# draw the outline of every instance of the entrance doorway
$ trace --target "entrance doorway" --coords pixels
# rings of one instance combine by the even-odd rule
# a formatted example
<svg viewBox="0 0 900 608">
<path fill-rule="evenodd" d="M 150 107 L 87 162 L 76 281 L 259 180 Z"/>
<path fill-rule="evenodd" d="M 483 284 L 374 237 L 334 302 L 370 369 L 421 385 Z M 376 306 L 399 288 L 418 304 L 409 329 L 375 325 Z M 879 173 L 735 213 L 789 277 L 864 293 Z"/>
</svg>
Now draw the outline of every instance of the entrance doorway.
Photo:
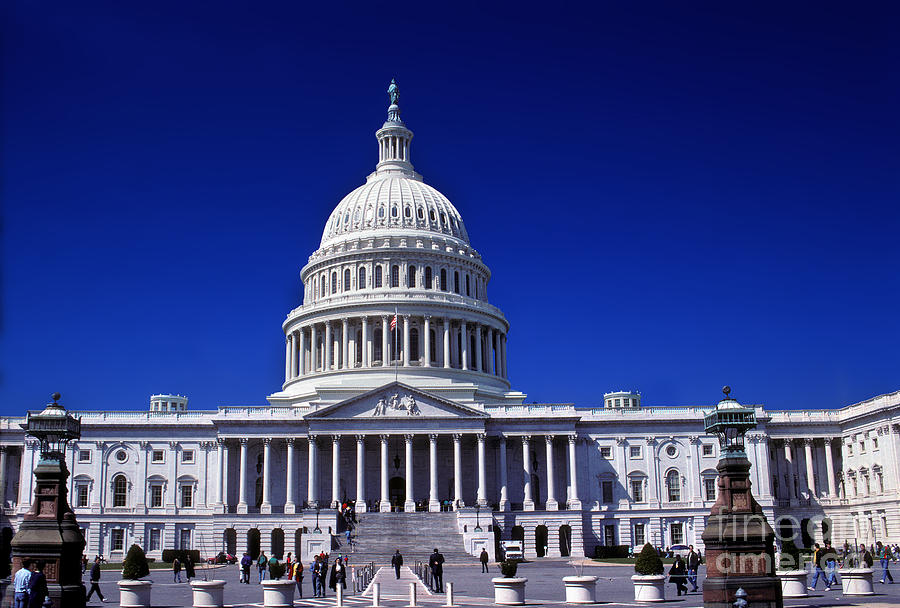
<svg viewBox="0 0 900 608">
<path fill-rule="evenodd" d="M 389 482 L 389 498 L 391 505 L 393 511 L 402 511 L 404 503 L 406 498 L 405 493 L 405 480 L 401 477 L 398 476 L 390 478 Z"/>
<path fill-rule="evenodd" d="M 545 557 L 547 552 L 548 538 L 548 528 L 544 525 L 540 525 L 535 528 L 535 550 L 538 557 Z"/>
</svg>

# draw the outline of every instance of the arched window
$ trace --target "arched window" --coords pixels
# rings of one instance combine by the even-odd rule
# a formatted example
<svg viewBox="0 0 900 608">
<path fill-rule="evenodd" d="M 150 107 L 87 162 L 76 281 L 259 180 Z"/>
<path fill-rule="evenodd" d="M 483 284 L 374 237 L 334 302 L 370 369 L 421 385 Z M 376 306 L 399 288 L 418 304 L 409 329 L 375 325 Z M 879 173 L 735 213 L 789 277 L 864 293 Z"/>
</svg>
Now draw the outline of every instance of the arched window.
<svg viewBox="0 0 900 608">
<path fill-rule="evenodd" d="M 358 274 L 357 289 L 366 289 L 366 268 L 361 266 L 358 270 Z"/>
<path fill-rule="evenodd" d="M 471 296 L 470 287 L 470 277 L 467 273 L 465 276 L 465 280 L 466 296 L 469 297 Z"/>
<path fill-rule="evenodd" d="M 458 271 L 454 271 L 454 292 L 457 294 L 461 293 L 460 292 L 460 288 L 459 273 Z"/>
<path fill-rule="evenodd" d="M 380 218 L 380 219 L 384 217 L 384 209 L 383 207 L 379 207 L 378 212 L 378 218 Z"/>
<path fill-rule="evenodd" d="M 447 273 L 446 269 L 441 269 L 440 274 L 440 289 L 443 291 L 447 291 Z"/>
<path fill-rule="evenodd" d="M 376 264 L 374 272 L 374 288 L 381 288 L 383 283 L 382 276 L 382 267 Z"/>
<path fill-rule="evenodd" d="M 393 265 L 391 269 L 391 287 L 399 287 L 399 265 Z"/>
<path fill-rule="evenodd" d="M 349 291 L 351 284 L 351 272 L 349 268 L 344 270 L 344 278 L 343 291 Z"/>
<path fill-rule="evenodd" d="M 415 361 L 419 360 L 419 332 L 417 328 L 414 327 L 410 329 L 410 360 Z"/>
<path fill-rule="evenodd" d="M 416 267 L 412 265 L 408 267 L 408 279 L 407 283 L 410 288 L 416 288 Z"/>
<path fill-rule="evenodd" d="M 406 218 L 410 218 L 411 216 L 411 209 L 409 205 L 405 206 L 404 214 Z"/>
<path fill-rule="evenodd" d="M 425 289 L 432 289 L 432 282 L 433 278 L 432 273 L 432 269 L 430 266 L 425 268 L 425 274 L 424 285 L 423 285 Z"/>
<path fill-rule="evenodd" d="M 326 294 L 326 279 L 324 273 L 320 278 L 320 297 L 324 297 Z"/>
<path fill-rule="evenodd" d="M 383 336 L 381 328 L 376 328 L 374 332 L 373 343 L 373 361 L 383 361 L 382 345 Z"/>
<path fill-rule="evenodd" d="M 417 215 L 419 220 L 423 220 L 424 218 L 424 211 L 420 206 L 417 210 Z"/>
<path fill-rule="evenodd" d="M 334 270 L 331 274 L 331 294 L 333 294 L 337 293 L 338 285 L 337 273 Z"/>
<path fill-rule="evenodd" d="M 396 218 L 398 215 L 398 208 L 395 206 L 393 206 L 391 210 L 391 216 Z"/>
<path fill-rule="evenodd" d="M 681 492 L 680 475 L 677 470 L 672 470 L 667 473 L 666 478 L 666 483 L 668 491 L 668 498 L 669 502 L 677 502 L 681 500 Z"/>
<path fill-rule="evenodd" d="M 123 474 L 118 474 L 113 479 L 113 507 L 127 507 L 127 493 L 128 483 L 126 478 Z"/>
</svg>

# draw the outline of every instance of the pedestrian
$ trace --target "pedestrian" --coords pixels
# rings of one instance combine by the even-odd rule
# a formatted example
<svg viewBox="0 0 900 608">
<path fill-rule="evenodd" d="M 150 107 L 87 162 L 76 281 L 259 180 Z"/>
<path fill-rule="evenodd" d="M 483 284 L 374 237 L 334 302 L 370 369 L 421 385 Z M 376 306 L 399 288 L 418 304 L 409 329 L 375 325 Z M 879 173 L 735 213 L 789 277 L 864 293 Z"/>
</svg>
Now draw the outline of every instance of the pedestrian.
<svg viewBox="0 0 900 608">
<path fill-rule="evenodd" d="M 872 568 L 874 563 L 873 557 L 870 551 L 866 549 L 865 545 L 861 543 L 860 548 L 861 558 L 864 564 L 864 568 Z"/>
<path fill-rule="evenodd" d="M 489 555 L 484 547 L 480 555 L 480 560 L 482 567 L 482 573 L 488 573 L 488 569 Z"/>
<path fill-rule="evenodd" d="M 824 572 L 824 552 L 818 543 L 814 543 L 813 561 L 812 566 L 814 573 L 813 579 L 811 585 L 808 586 L 808 590 L 814 591 L 821 575 L 826 587 L 828 586 L 828 582 Z"/>
<path fill-rule="evenodd" d="M 253 561 L 248 552 L 244 552 L 240 562 L 241 574 L 240 583 L 250 584 L 250 571 Z"/>
<path fill-rule="evenodd" d="M 395 553 L 392 557 L 391 561 L 391 565 L 395 571 L 396 579 L 400 579 L 400 569 L 403 564 L 403 559 L 398 548 L 397 550 L 396 548 Z"/>
<path fill-rule="evenodd" d="M 689 553 L 686 560 L 687 572 L 687 582 L 691 584 L 693 592 L 698 592 L 698 587 L 697 583 L 699 566 L 702 562 L 702 558 L 699 553 L 695 551 L 693 545 L 689 545 Z"/>
<path fill-rule="evenodd" d="M 260 584 L 265 577 L 266 570 L 268 563 L 268 559 L 263 550 L 260 554 L 257 560 L 257 564 L 259 576 L 259 580 Z"/>
<path fill-rule="evenodd" d="M 279 565 L 279 561 L 274 554 L 273 554 L 268 561 L 269 575 L 270 580 L 274 578 L 280 579 L 280 577 L 275 577 L 272 572 L 278 572 L 277 566 Z M 275 567 L 273 570 L 273 565 Z"/>
<path fill-rule="evenodd" d="M 328 560 L 328 556 L 323 553 L 320 554 L 321 560 L 321 572 L 319 582 L 320 593 L 322 598 L 326 597 L 326 589 L 328 578 L 328 573 L 329 567 Z"/>
<path fill-rule="evenodd" d="M 48 590 L 46 578 L 43 571 L 45 564 L 41 559 L 34 563 L 34 570 L 29 580 L 28 593 L 28 608 L 42 608 L 45 600 L 48 594 Z"/>
<path fill-rule="evenodd" d="M 303 598 L 302 586 L 303 576 L 303 565 L 299 558 L 293 562 L 292 569 L 293 567 L 291 578 L 295 581 L 298 592 L 300 598 Z"/>
<path fill-rule="evenodd" d="M 838 585 L 836 573 L 838 556 L 831 544 L 830 541 L 825 541 L 825 546 L 823 558 L 825 562 L 826 586 L 826 591 L 830 591 L 832 587 Z"/>
<path fill-rule="evenodd" d="M 348 528 L 345 533 L 347 544 L 349 548 L 352 548 L 351 530 L 352 529 Z"/>
<path fill-rule="evenodd" d="M 195 576 L 195 566 L 189 553 L 185 560 L 184 568 L 187 581 L 190 582 Z"/>
<path fill-rule="evenodd" d="M 682 595 L 682 591 L 687 596 L 687 585 L 686 581 L 687 575 L 687 570 L 684 561 L 679 554 L 675 559 L 669 573 L 669 580 L 676 585 L 677 595 L 678 596 Z"/>
<path fill-rule="evenodd" d="M 32 575 L 32 570 L 33 562 L 30 560 L 25 560 L 20 569 L 16 571 L 14 578 L 14 608 L 27 608 L 28 602 L 28 596 L 29 582 Z"/>
<path fill-rule="evenodd" d="M 173 582 L 182 583 L 181 576 L 182 565 L 179 559 L 175 556 L 173 563 Z"/>
<path fill-rule="evenodd" d="M 429 566 L 431 570 L 432 578 L 432 588 L 434 592 L 443 593 L 442 568 L 444 561 L 444 556 L 435 547 L 429 559 Z"/>
<path fill-rule="evenodd" d="M 86 571 L 88 563 L 88 559 L 85 553 L 82 556 L 82 573 L 83 575 Z"/>
<path fill-rule="evenodd" d="M 889 568 L 889 564 L 891 556 L 890 550 L 886 547 L 882 545 L 881 541 L 876 542 L 876 557 L 880 560 L 880 564 L 882 568 L 881 584 L 885 584 L 886 579 L 890 580 L 890 584 L 893 584 L 893 578 Z"/>
<path fill-rule="evenodd" d="M 346 579 L 347 567 L 345 558 L 339 555 L 332 570 L 335 576 L 336 581 L 336 585 L 340 585 L 344 589 L 346 589 Z"/>
<path fill-rule="evenodd" d="M 290 578 L 292 559 L 292 553 L 288 551 L 287 556 L 285 562 L 286 568 L 289 576 Z"/>
<path fill-rule="evenodd" d="M 97 558 L 92 566 L 90 574 L 90 582 L 91 584 L 89 593 L 87 595 L 86 600 L 89 601 L 93 594 L 96 593 L 102 603 L 106 601 L 99 586 L 101 574 L 100 560 Z"/>
</svg>

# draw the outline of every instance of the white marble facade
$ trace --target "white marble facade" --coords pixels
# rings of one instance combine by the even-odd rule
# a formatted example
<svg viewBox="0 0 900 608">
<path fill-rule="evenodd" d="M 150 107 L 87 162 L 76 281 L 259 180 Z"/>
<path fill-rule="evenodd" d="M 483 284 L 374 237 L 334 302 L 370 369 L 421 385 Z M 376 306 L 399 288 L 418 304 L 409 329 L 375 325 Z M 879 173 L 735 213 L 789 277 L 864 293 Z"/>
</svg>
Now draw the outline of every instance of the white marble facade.
<svg viewBox="0 0 900 608">
<path fill-rule="evenodd" d="M 700 544 L 700 535 L 714 498 L 718 444 L 703 432 L 703 413 L 715 406 L 716 394 L 703 406 L 647 407 L 636 393 L 614 393 L 597 408 L 576 408 L 570 404 L 525 404 L 525 394 L 512 389 L 508 379 L 507 322 L 501 310 L 487 300 L 490 271 L 470 242 L 460 214 L 442 194 L 424 183 L 409 161 L 412 136 L 392 103 L 385 123 L 377 132 L 379 161 L 366 183 L 340 201 L 327 222 L 320 245 L 301 271 L 304 299 L 285 319 L 285 382 L 262 406 L 191 410 L 184 396 L 154 395 L 145 411 L 81 411 L 82 437 L 67 453 L 70 501 L 85 532 L 89 552 L 118 560 L 134 541 L 157 558 L 163 549 L 191 547 L 208 556 L 222 549 L 241 552 L 258 533 L 260 548 L 297 552 L 303 532 L 314 528 L 317 515 L 324 530 L 337 524 L 333 503 L 356 500 L 358 510 L 455 510 L 460 531 L 474 527 L 476 504 L 504 539 L 523 532 L 527 556 L 561 555 L 560 527 L 570 527 L 572 553 L 592 553 L 595 545 Z M 776 529 L 785 529 L 792 521 L 830 519 L 834 541 L 900 541 L 900 484 L 898 478 L 900 395 L 898 391 L 836 410 L 772 411 L 756 405 L 759 426 L 747 438 L 754 492 Z M 0 528 L 16 529 L 30 503 L 35 450 L 19 426 L 24 417 L 0 417 Z M 813 538 L 821 538 L 821 526 L 811 526 Z"/>
</svg>

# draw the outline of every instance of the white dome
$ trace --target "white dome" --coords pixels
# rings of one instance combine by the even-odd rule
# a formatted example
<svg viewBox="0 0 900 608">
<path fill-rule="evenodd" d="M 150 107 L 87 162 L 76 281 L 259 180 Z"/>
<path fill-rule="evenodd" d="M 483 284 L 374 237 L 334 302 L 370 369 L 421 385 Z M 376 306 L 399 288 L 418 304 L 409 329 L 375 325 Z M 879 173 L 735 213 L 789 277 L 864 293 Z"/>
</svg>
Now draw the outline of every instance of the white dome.
<svg viewBox="0 0 900 608">
<path fill-rule="evenodd" d="M 401 174 L 391 174 L 373 179 L 348 194 L 336 207 L 329 218 L 322 236 L 321 248 L 349 237 L 377 236 L 381 233 L 401 231 L 436 233 L 459 239 L 468 245 L 469 239 L 461 216 L 449 200 L 437 190 L 413 177 Z"/>
</svg>

